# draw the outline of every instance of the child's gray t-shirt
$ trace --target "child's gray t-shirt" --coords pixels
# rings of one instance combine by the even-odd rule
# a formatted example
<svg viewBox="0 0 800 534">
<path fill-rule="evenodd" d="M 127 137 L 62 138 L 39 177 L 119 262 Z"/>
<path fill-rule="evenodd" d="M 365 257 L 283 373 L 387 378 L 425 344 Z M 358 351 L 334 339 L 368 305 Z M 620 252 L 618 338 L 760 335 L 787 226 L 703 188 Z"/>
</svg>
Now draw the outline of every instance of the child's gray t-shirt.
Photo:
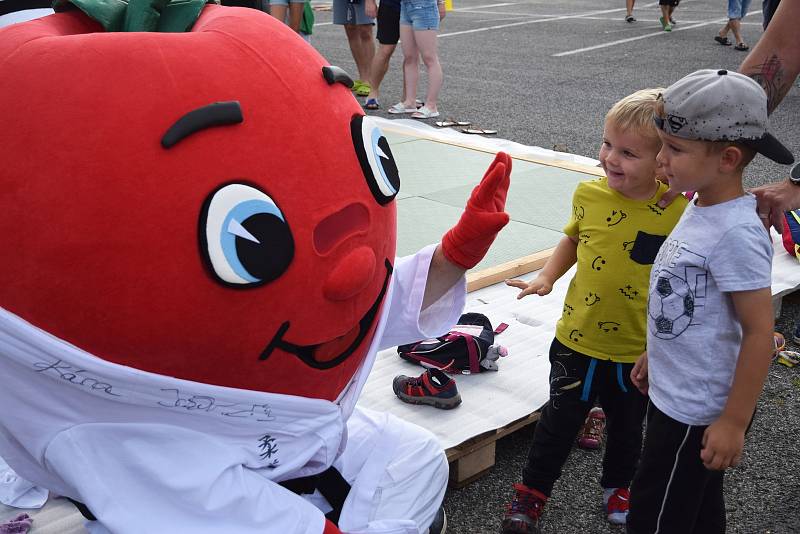
<svg viewBox="0 0 800 534">
<path fill-rule="evenodd" d="M 709 425 L 719 417 L 726 403 L 739 355 L 742 333 L 729 293 L 771 287 L 772 241 L 756 214 L 756 198 L 748 193 L 742 197 L 709 207 L 699 207 L 691 202 L 678 223 L 660 249 L 651 272 L 649 289 L 647 346 L 649 370 L 649 396 L 656 407 L 673 419 L 688 425 Z"/>
</svg>

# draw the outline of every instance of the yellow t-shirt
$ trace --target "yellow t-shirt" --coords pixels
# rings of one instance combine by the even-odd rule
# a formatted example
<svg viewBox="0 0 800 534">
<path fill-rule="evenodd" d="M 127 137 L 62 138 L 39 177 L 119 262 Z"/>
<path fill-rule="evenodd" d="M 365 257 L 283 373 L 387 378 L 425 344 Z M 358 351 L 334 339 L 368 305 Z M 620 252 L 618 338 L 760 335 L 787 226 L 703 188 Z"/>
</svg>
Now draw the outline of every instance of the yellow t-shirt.
<svg viewBox="0 0 800 534">
<path fill-rule="evenodd" d="M 645 349 L 648 288 L 651 267 L 661 244 L 677 223 L 688 201 L 681 195 L 664 210 L 656 205 L 668 186 L 661 184 L 653 197 L 642 201 L 630 199 L 609 188 L 605 177 L 595 180 L 579 183 L 573 196 L 573 214 L 564 229 L 565 235 L 577 237 L 577 271 L 569 286 L 565 299 L 562 316 L 556 326 L 556 338 L 572 350 L 600 359 L 626 363 L 633 363 Z"/>
</svg>

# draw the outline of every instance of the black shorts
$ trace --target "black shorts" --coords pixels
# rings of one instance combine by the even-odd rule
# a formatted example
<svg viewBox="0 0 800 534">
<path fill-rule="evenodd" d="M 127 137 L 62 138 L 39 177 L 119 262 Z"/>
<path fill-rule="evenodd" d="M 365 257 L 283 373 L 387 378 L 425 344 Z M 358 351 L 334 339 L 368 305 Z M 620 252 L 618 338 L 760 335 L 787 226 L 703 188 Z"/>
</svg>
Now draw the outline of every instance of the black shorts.
<svg viewBox="0 0 800 534">
<path fill-rule="evenodd" d="M 388 2 L 380 2 L 377 14 L 377 39 L 380 44 L 389 45 L 396 45 L 399 41 L 400 9 L 393 6 Z"/>
<path fill-rule="evenodd" d="M 680 0 L 659 0 L 659 5 L 662 5 L 676 7 L 679 5 Z"/>
</svg>

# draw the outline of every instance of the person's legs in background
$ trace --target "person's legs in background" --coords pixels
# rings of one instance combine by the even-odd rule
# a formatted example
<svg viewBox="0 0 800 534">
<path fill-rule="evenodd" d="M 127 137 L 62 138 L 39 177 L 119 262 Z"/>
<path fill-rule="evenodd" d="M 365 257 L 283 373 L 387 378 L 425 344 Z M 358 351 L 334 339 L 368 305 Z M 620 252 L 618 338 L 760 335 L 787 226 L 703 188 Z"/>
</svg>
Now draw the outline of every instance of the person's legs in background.
<svg viewBox="0 0 800 534">
<path fill-rule="evenodd" d="M 404 109 L 416 109 L 415 104 L 419 74 L 419 54 L 420 52 L 415 39 L 415 33 L 411 25 L 404 22 L 401 16 L 400 31 L 401 46 L 403 53 L 403 60 L 404 88 L 405 98 L 402 102 Z"/>
<path fill-rule="evenodd" d="M 625 21 L 631 23 L 636 21 L 636 20 L 633 16 L 633 11 L 635 0 L 626 0 L 626 16 Z"/>
<path fill-rule="evenodd" d="M 358 73 L 358 78 L 354 83 L 352 89 L 357 96 L 367 96 L 369 92 L 370 71 L 375 52 L 375 48 L 373 43 L 372 28 L 374 20 L 366 15 L 364 2 L 353 4 L 346 0 L 333 0 L 333 24 L 343 25 L 345 30 L 352 56 L 355 62 Z"/>
<path fill-rule="evenodd" d="M 291 0 L 291 3 L 287 0 L 270 0 L 264 3 L 268 10 L 269 14 L 277 19 L 281 22 L 286 23 L 294 32 L 299 32 L 300 25 L 303 13 L 304 2 L 299 0 Z M 287 9 L 289 12 L 289 19 L 287 23 L 286 19 Z"/>
<path fill-rule="evenodd" d="M 365 104 L 366 109 L 379 109 L 379 93 L 380 85 L 389 67 L 390 60 L 396 48 L 399 38 L 400 14 L 400 7 L 389 0 L 383 0 L 378 7 L 377 26 L 377 37 L 379 44 L 374 56 L 371 67 L 370 91 Z M 405 83 L 403 89 L 403 100 L 405 100 Z"/>
<path fill-rule="evenodd" d="M 359 91 L 358 87 L 355 88 L 356 94 L 360 96 L 367 96 L 369 93 L 369 83 L 363 83 L 371 79 L 371 67 L 375 52 L 373 41 L 372 24 L 345 24 L 344 26 L 351 52 L 357 67 L 358 74 L 358 78 L 357 82 L 361 82 L 361 86 L 366 88 L 362 91 Z"/>
<path fill-rule="evenodd" d="M 443 82 L 443 73 L 438 54 L 438 45 L 437 30 L 414 30 L 414 38 L 425 65 L 428 77 L 428 87 L 425 102 L 425 107 L 433 113 L 438 113 L 437 104 L 438 98 Z M 421 109 L 419 113 L 424 113 Z"/>
</svg>

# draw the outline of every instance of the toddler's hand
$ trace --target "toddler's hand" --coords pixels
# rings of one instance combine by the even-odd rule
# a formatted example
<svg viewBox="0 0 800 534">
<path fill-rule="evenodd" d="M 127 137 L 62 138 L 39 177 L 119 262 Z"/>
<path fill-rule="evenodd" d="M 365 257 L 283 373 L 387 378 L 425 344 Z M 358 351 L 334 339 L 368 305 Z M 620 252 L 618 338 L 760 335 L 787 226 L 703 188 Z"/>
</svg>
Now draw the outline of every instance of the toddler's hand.
<svg viewBox="0 0 800 534">
<path fill-rule="evenodd" d="M 744 429 L 739 425 L 732 423 L 721 417 L 707 428 L 704 432 L 700 456 L 706 468 L 710 470 L 721 470 L 737 466 L 740 462 L 744 444 Z"/>
<path fill-rule="evenodd" d="M 630 374 L 631 381 L 643 395 L 647 395 L 649 388 L 647 352 L 644 352 L 637 360 Z"/>
<path fill-rule="evenodd" d="M 522 289 L 522 291 L 518 294 L 517 299 L 521 299 L 526 296 L 532 294 L 537 294 L 540 296 L 544 296 L 550 293 L 552 290 L 553 285 L 548 280 L 538 277 L 530 283 L 517 279 L 510 279 L 505 281 L 506 285 Z"/>
</svg>

